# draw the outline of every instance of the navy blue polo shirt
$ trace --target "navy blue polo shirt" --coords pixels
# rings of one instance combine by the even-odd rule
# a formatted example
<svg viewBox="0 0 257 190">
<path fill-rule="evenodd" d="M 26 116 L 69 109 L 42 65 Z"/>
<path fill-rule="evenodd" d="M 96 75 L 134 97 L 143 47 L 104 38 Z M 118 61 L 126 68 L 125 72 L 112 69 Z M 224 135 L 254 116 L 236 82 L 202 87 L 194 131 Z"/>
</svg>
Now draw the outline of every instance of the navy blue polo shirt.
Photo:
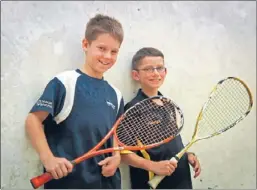
<svg viewBox="0 0 257 190">
<path fill-rule="evenodd" d="M 89 76 L 78 70 L 67 71 L 59 74 L 52 79 L 47 85 L 43 93 L 30 112 L 43 111 L 47 111 L 49 115 L 44 122 L 44 129 L 48 143 L 53 154 L 57 157 L 63 157 L 69 160 L 73 160 L 87 152 L 100 142 L 112 127 L 118 117 L 123 113 L 124 107 L 123 98 L 119 90 L 103 79 L 97 79 Z M 46 189 L 70 188 L 75 189 L 100 189 L 121 188 L 120 172 L 118 168 L 115 175 L 111 177 L 104 177 L 101 173 L 101 167 L 97 163 L 107 157 L 113 155 L 110 152 L 109 154 L 101 155 L 91 158 L 79 164 L 74 167 L 72 173 L 65 177 L 57 180 L 53 180 L 45 184 Z M 113 147 L 113 139 L 111 138 L 103 145 L 102 149 Z"/>
<path fill-rule="evenodd" d="M 190 169 L 188 162 L 187 154 L 185 154 L 178 163 L 178 166 L 175 171 L 171 176 L 166 176 L 162 182 L 157 186 L 157 189 L 192 189 L 192 185 Z M 151 160 L 156 161 L 168 160 L 174 156 L 184 148 L 181 137 L 180 135 L 168 143 L 159 146 L 152 149 L 148 149 L 147 152 L 150 156 Z M 130 170 L 131 186 L 132 189 L 149 189 L 148 183 L 149 179 L 148 171 L 130 166 Z M 134 98 L 129 102 L 125 105 L 125 111 L 134 105 L 138 102 L 150 97 L 144 94 L 140 88 L 139 90 L 135 98 Z M 143 157 L 142 153 L 139 151 L 137 151 L 136 154 Z M 162 96 L 162 94 L 158 91 L 158 95 Z"/>
</svg>

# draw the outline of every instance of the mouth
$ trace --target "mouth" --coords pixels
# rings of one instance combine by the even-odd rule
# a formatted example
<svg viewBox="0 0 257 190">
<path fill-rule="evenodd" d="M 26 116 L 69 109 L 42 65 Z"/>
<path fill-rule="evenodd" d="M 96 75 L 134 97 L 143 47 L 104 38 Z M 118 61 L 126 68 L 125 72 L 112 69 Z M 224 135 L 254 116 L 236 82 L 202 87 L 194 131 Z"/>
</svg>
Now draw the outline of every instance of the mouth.
<svg viewBox="0 0 257 190">
<path fill-rule="evenodd" d="M 110 64 L 111 63 L 100 61 L 99 59 L 99 63 L 101 63 L 102 65 L 106 65 L 105 66 Z"/>
<path fill-rule="evenodd" d="M 151 82 L 157 82 L 161 81 L 161 78 L 157 78 L 159 79 L 150 79 Z"/>
</svg>

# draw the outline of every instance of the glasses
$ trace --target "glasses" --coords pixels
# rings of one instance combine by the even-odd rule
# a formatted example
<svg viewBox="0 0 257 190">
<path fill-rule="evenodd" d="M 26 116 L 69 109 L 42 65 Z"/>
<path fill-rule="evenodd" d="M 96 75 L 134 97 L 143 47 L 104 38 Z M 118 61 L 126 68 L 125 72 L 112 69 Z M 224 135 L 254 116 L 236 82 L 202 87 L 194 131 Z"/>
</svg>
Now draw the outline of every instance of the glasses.
<svg viewBox="0 0 257 190">
<path fill-rule="evenodd" d="M 147 73 L 154 73 L 155 69 L 158 73 L 162 73 L 166 71 L 166 68 L 164 67 L 148 67 L 150 68 L 137 69 L 135 70 L 140 71 L 141 70 Z"/>
</svg>

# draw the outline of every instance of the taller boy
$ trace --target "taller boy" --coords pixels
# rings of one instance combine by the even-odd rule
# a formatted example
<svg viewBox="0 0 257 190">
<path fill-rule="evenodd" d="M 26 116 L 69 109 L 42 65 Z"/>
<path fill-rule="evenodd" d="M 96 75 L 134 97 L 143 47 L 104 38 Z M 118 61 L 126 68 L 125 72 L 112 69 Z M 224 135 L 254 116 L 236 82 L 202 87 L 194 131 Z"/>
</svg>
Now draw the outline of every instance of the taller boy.
<svg viewBox="0 0 257 190">
<path fill-rule="evenodd" d="M 118 117 L 123 113 L 124 105 L 123 98 L 119 90 L 104 80 L 103 74 L 115 64 L 121 44 L 123 40 L 123 31 L 121 23 L 113 18 L 102 15 L 97 15 L 88 22 L 82 45 L 86 55 L 85 63 L 81 69 L 63 72 L 54 77 L 47 85 L 43 93 L 30 112 L 26 120 L 26 129 L 29 136 L 34 147 L 38 153 L 46 171 L 51 173 L 55 180 L 53 180 L 45 184 L 45 188 L 50 189 L 68 188 L 77 189 L 85 188 L 96 189 L 100 189 L 121 188 L 120 173 L 118 167 L 120 163 L 120 155 L 118 152 L 111 154 L 98 156 L 81 163 L 74 168 L 69 161 L 74 159 L 88 151 L 96 145 L 108 132 Z M 111 139 L 105 144 L 103 148 L 107 148 L 112 147 L 115 142 Z"/>
</svg>

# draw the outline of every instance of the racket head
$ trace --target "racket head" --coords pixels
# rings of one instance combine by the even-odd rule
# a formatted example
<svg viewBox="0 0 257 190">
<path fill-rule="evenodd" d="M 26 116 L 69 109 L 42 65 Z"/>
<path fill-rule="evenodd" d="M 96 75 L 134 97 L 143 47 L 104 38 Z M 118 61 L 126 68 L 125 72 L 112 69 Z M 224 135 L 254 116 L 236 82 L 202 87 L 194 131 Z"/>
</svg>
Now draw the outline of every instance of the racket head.
<svg viewBox="0 0 257 190">
<path fill-rule="evenodd" d="M 199 140 L 209 138 L 220 134 L 224 132 L 233 127 L 247 116 L 250 112 L 253 104 L 253 100 L 251 92 L 248 86 L 240 79 L 236 77 L 227 77 L 226 79 L 220 80 L 211 92 L 208 99 L 202 108 L 198 116 L 195 128 L 192 139 Z"/>
<path fill-rule="evenodd" d="M 114 131 L 114 137 L 118 141 L 119 146 L 124 147 L 128 150 L 139 150 L 152 148 L 168 142 L 175 138 L 179 134 L 182 129 L 184 124 L 184 120 L 183 113 L 176 103 L 170 99 L 166 97 L 160 96 L 156 96 L 143 100 L 139 102 L 129 109 L 124 113 L 121 119 L 116 125 Z"/>
</svg>

